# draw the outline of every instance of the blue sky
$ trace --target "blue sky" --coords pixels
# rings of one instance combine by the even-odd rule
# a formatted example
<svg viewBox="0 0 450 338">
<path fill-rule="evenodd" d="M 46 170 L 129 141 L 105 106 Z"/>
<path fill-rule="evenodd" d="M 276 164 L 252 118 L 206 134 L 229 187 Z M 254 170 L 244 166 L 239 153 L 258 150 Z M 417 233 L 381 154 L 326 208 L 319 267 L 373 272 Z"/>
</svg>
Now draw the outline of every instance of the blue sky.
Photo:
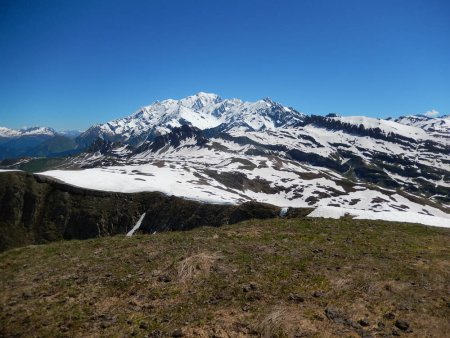
<svg viewBox="0 0 450 338">
<path fill-rule="evenodd" d="M 93 124 L 128 115 L 140 106 L 168 98 L 180 98 L 200 91 L 213 92 L 225 98 L 237 97 L 247 101 L 267 97 L 307 113 L 324 114 L 334 112 L 344 115 L 365 115 L 382 117 L 424 113 L 434 108 L 442 114 L 450 114 L 450 0 L 356 0 L 250 1 L 131 0 L 49 1 L 0 0 L 0 125 L 12 128 L 35 125 L 46 125 L 59 129 L 84 129 Z"/>
</svg>

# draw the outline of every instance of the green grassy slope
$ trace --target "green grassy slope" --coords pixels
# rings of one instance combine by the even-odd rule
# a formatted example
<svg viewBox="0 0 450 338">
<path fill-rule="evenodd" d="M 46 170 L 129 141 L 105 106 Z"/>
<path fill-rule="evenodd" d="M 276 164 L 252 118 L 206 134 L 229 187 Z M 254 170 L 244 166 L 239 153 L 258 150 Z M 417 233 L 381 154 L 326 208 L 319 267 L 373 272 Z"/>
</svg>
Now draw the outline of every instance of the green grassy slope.
<svg viewBox="0 0 450 338">
<path fill-rule="evenodd" d="M 144 337 L 231 337 L 336 336 L 359 337 L 402 335 L 413 337 L 443 337 L 450 332 L 450 230 L 408 224 L 352 220 L 276 219 L 264 221 L 251 221 L 219 228 L 200 228 L 186 232 L 170 232 L 132 237 L 116 236 L 92 240 L 59 242 L 10 250 L 0 254 L 0 336 L 119 337 L 131 336 Z"/>
</svg>

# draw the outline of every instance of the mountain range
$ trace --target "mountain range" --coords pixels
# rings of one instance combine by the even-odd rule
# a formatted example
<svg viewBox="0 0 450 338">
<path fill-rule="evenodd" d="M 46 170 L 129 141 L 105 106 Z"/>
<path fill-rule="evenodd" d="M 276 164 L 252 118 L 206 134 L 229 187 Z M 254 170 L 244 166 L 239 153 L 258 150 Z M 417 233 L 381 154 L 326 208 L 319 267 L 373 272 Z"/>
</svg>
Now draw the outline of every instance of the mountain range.
<svg viewBox="0 0 450 338">
<path fill-rule="evenodd" d="M 403 116 L 395 119 L 379 119 L 359 116 L 345 117 L 332 114 L 326 116 L 308 115 L 265 98 L 255 102 L 245 102 L 238 99 L 223 99 L 217 95 L 201 92 L 180 100 L 164 100 L 141 108 L 128 117 L 93 126 L 73 139 L 45 128 L 19 131 L 0 129 L 0 147 L 7 143 L 9 149 L 30 137 L 46 138 L 41 145 L 57 137 L 71 140 L 70 146 L 61 151 L 48 150 L 43 156 L 60 156 L 56 165 L 54 161 L 42 174 L 75 185 L 92 189 L 122 192 L 156 191 L 205 202 L 238 204 L 253 200 L 283 207 L 310 207 L 315 209 L 310 216 L 340 217 L 346 215 L 357 218 L 400 220 L 450 227 L 450 117 Z M 4 169 L 21 168 L 36 160 L 2 163 Z M 23 152 L 22 156 L 40 156 L 39 151 L 34 149 Z M 0 148 L 0 153 L 3 158 L 9 153 Z"/>
<path fill-rule="evenodd" d="M 79 148 L 75 138 L 80 135 L 80 132 L 70 130 L 58 132 L 51 128 L 47 127 L 37 127 L 25 128 L 18 130 L 0 127 L 0 160 L 17 158 L 22 157 L 50 157 L 65 156 L 76 152 Z"/>
<path fill-rule="evenodd" d="M 190 96 L 180 100 L 171 99 L 153 103 L 152 105 L 143 107 L 130 116 L 103 124 L 92 126 L 78 138 L 79 144 L 89 145 L 93 140 L 100 138 L 105 140 L 126 142 L 133 145 L 138 145 L 144 141 L 153 139 L 157 136 L 169 133 L 174 128 L 189 125 L 203 130 L 216 128 L 221 131 L 229 131 L 237 128 L 243 130 L 261 130 L 288 127 L 301 121 L 304 115 L 291 108 L 285 107 L 268 99 L 261 100 L 254 102 L 246 102 L 236 99 L 221 99 L 218 95 L 200 92 L 194 96 Z"/>
</svg>

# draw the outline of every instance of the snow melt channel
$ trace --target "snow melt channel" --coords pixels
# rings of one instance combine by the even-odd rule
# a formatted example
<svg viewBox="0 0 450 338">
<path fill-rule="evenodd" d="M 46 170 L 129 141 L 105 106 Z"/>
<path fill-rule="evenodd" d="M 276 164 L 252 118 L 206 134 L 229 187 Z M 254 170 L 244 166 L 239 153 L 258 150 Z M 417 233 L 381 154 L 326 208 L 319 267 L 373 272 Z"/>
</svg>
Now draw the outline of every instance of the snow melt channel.
<svg viewBox="0 0 450 338">
<path fill-rule="evenodd" d="M 285 217 L 287 213 L 289 208 L 288 207 L 285 207 L 281 208 L 279 216 L 281 217 Z"/>
<path fill-rule="evenodd" d="M 144 215 L 143 213 L 137 222 L 134 226 L 126 235 L 128 237 L 132 236 L 136 230 L 138 230 L 141 225 L 142 222 L 146 214 L 145 212 Z"/>
</svg>

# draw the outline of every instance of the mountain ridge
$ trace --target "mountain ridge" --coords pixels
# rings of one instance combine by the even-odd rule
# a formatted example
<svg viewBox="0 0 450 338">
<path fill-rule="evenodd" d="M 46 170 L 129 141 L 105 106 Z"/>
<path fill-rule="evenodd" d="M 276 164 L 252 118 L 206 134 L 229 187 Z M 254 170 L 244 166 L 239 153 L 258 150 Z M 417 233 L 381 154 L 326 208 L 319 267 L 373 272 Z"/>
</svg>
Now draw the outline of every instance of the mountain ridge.
<svg viewBox="0 0 450 338">
<path fill-rule="evenodd" d="M 87 129 L 78 139 L 79 143 L 86 144 L 99 137 L 111 141 L 125 141 L 136 145 L 144 141 L 169 132 L 172 128 L 187 124 L 200 129 L 210 129 L 225 125 L 227 129 L 240 127 L 250 130 L 258 130 L 282 126 L 294 123 L 305 115 L 268 99 L 259 100 L 255 102 L 245 102 L 238 99 L 223 99 L 217 94 L 200 92 L 194 95 L 178 100 L 169 99 L 155 102 L 148 106 L 144 106 L 129 116 L 93 126 Z M 290 123 L 287 118 L 293 119 Z M 289 116 L 283 116 L 283 112 Z"/>
<path fill-rule="evenodd" d="M 81 153 L 62 158 L 54 166 L 42 165 L 47 171 L 42 174 L 85 188 L 121 192 L 155 191 L 208 203 L 227 203 L 238 204 L 250 201 L 257 201 L 283 207 L 308 207 L 317 209 L 316 215 L 342 216 L 342 212 L 358 217 L 389 219 L 403 217 L 413 220 L 418 219 L 425 224 L 445 224 L 450 217 L 450 147 L 446 118 L 414 117 L 401 117 L 397 120 L 365 117 L 307 115 L 268 99 L 246 102 L 236 99 L 223 99 L 217 94 L 200 93 L 178 100 L 168 99 L 145 106 L 127 117 L 91 127 L 75 140 Z M 4 169 L 27 167 L 27 163 L 9 163 Z"/>
</svg>

